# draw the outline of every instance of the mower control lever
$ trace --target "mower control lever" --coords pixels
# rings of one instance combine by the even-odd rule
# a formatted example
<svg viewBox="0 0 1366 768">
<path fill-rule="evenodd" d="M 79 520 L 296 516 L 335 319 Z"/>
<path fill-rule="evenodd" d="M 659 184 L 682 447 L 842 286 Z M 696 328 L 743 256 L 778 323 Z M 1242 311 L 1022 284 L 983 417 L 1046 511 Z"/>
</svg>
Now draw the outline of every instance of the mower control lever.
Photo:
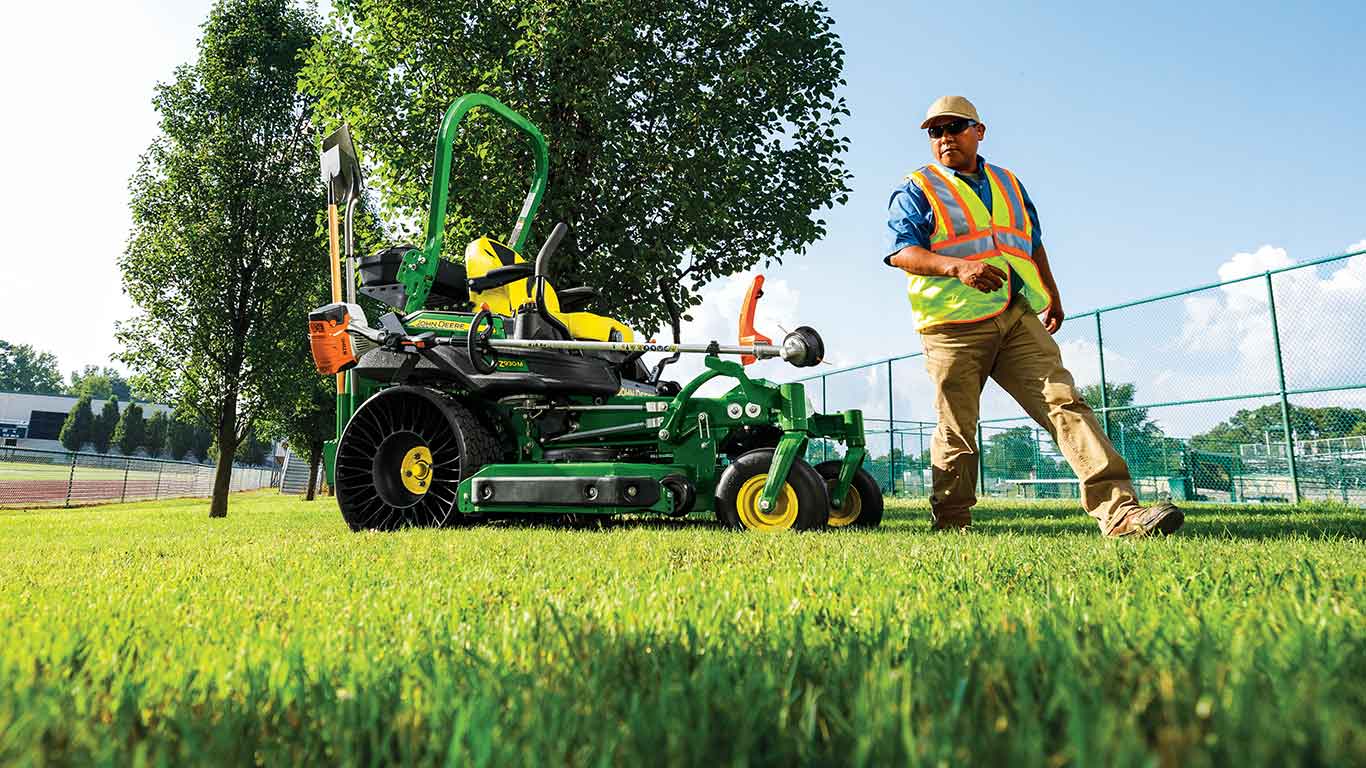
<svg viewBox="0 0 1366 768">
<path fill-rule="evenodd" d="M 535 276 L 540 277 L 549 277 L 549 267 L 554 254 L 569 229 L 564 222 L 560 222 L 555 225 L 550 235 L 543 244 L 535 260 Z"/>
<path fill-rule="evenodd" d="M 496 356 L 491 363 L 487 358 L 492 355 L 492 350 L 488 343 L 494 329 L 492 315 L 488 308 L 484 307 L 472 318 L 466 337 L 466 350 L 471 364 L 478 373 L 488 375 L 496 371 Z"/>
</svg>

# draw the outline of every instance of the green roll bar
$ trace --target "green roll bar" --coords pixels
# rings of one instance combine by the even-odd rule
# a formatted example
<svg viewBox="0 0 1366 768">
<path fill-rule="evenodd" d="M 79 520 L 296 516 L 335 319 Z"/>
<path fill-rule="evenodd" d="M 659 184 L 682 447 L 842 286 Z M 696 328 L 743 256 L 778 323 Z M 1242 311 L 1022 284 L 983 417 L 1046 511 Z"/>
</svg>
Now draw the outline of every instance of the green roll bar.
<svg viewBox="0 0 1366 768">
<path fill-rule="evenodd" d="M 404 313 L 410 313 L 423 308 L 432 286 L 442 253 L 454 139 L 459 125 L 469 111 L 477 107 L 488 108 L 528 136 L 531 141 L 535 159 L 535 165 L 531 186 L 508 241 L 512 248 L 520 253 L 529 234 L 531 222 L 541 202 L 548 180 L 548 147 L 544 137 L 536 126 L 519 113 L 492 97 L 479 93 L 470 93 L 462 96 L 449 107 L 442 122 L 436 145 L 428 220 L 424 247 L 406 252 L 397 277 L 405 289 Z"/>
</svg>

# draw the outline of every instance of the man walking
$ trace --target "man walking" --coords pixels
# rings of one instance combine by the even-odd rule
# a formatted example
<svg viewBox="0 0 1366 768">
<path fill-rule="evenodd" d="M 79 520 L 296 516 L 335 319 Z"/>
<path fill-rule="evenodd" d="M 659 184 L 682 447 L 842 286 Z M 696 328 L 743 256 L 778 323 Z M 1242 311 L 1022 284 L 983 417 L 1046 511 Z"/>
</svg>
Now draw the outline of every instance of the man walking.
<svg viewBox="0 0 1366 768">
<path fill-rule="evenodd" d="M 927 369 L 936 389 L 938 424 L 932 443 L 932 521 L 936 530 L 968 528 L 976 498 L 978 447 L 975 440 L 981 392 L 990 376 L 1048 431 L 1080 480 L 1082 504 L 1107 536 L 1141 536 L 1156 532 L 1172 534 L 1185 520 L 1182 511 L 1168 502 L 1145 508 L 1139 505 L 1125 461 L 1115 450 L 1092 411 L 1076 391 L 1071 374 L 1063 367 L 1059 347 L 1050 335 L 1061 327 L 1065 315 L 1042 241 L 1037 213 L 1023 186 L 1009 170 L 985 162 L 977 152 L 986 131 L 973 104 L 962 96 L 945 96 L 931 104 L 921 128 L 927 130 L 935 163 L 918 169 L 892 194 L 888 210 L 892 245 L 884 262 L 909 273 L 908 290 L 915 327 L 921 334 Z"/>
</svg>

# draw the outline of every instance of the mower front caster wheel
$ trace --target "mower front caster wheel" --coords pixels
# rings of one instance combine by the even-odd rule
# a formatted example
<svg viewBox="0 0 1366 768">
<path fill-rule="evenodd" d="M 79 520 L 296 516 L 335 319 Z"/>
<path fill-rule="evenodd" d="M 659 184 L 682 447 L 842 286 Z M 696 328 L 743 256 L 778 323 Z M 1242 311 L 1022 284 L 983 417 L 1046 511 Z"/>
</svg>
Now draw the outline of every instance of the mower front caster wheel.
<svg viewBox="0 0 1366 768">
<path fill-rule="evenodd" d="M 774 450 L 761 448 L 742 455 L 724 471 L 716 487 L 716 506 L 719 518 L 724 524 L 736 529 L 766 532 L 816 530 L 826 527 L 830 510 L 825 483 L 810 465 L 800 459 L 794 460 L 786 482 L 778 495 L 777 503 L 772 510 L 760 509 L 760 501 L 773 459 Z"/>
<path fill-rule="evenodd" d="M 877 480 L 861 466 L 856 472 L 843 504 L 839 507 L 831 506 L 828 525 L 833 528 L 853 527 L 870 528 L 879 526 L 883 516 L 884 506 L 883 494 Z M 841 460 L 830 460 L 819 464 L 814 468 L 829 491 L 833 490 L 838 480 L 842 464 Z"/>
</svg>

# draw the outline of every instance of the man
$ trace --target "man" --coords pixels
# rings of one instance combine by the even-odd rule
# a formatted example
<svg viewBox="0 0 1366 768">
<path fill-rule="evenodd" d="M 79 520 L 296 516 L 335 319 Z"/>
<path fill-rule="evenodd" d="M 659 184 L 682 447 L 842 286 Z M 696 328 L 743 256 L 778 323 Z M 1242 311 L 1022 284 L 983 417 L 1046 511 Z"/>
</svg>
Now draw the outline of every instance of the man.
<svg viewBox="0 0 1366 768">
<path fill-rule="evenodd" d="M 1081 482 L 1081 503 L 1107 537 L 1173 533 L 1183 523 L 1183 512 L 1168 502 L 1145 508 L 1139 505 L 1127 467 L 1101 428 L 1093 412 L 1076 392 L 1071 374 L 1063 367 L 1059 347 L 1050 335 L 1061 327 L 1065 315 L 1042 241 L 1037 211 L 1018 179 L 1008 170 L 985 162 L 977 153 L 986 130 L 973 104 L 962 96 L 945 96 L 931 104 L 921 128 L 928 130 L 931 152 L 937 163 L 917 169 L 891 195 L 888 226 L 893 240 L 884 262 L 909 273 L 908 290 L 915 327 L 921 334 L 927 369 L 936 389 L 938 424 L 932 443 L 932 519 L 935 530 L 968 528 L 976 498 L 978 450 L 976 439 L 980 395 L 988 377 L 995 379 L 1053 438 Z"/>
</svg>

